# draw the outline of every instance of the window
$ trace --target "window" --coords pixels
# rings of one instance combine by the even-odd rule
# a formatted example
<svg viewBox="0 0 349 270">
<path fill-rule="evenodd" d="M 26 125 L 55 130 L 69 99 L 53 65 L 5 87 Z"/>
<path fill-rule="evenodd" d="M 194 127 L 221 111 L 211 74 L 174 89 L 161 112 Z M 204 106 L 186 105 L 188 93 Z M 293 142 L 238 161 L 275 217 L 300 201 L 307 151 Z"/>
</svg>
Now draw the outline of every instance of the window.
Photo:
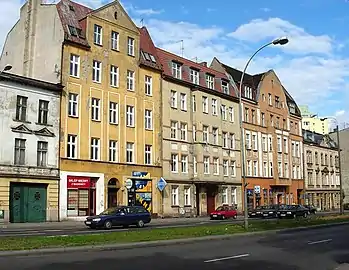
<svg viewBox="0 0 349 270">
<path fill-rule="evenodd" d="M 210 168 L 209 158 L 208 156 L 204 156 L 204 174 L 208 174 L 210 173 L 210 169 L 209 166 Z"/>
<path fill-rule="evenodd" d="M 235 134 L 231 133 L 230 133 L 229 137 L 230 136 L 229 142 L 230 140 L 230 147 L 228 148 L 232 149 L 235 149 Z"/>
<path fill-rule="evenodd" d="M 173 62 L 172 63 L 172 73 L 175 78 L 180 79 L 181 79 L 182 76 L 181 75 L 182 71 L 181 73 L 181 65 L 177 63 Z"/>
<path fill-rule="evenodd" d="M 265 126 L 265 113 L 261 113 L 261 121 L 262 119 L 261 123 L 262 121 L 262 126 Z"/>
<path fill-rule="evenodd" d="M 101 78 L 102 74 L 101 76 L 102 70 L 102 63 L 98 61 L 94 60 L 93 61 L 93 67 L 92 78 L 93 82 L 100 83 L 101 83 Z"/>
<path fill-rule="evenodd" d="M 16 112 L 16 120 L 22 121 L 26 121 L 27 104 L 28 98 L 26 97 L 17 95 Z"/>
<path fill-rule="evenodd" d="M 208 98 L 204 96 L 202 98 L 202 107 L 203 113 L 208 113 Z"/>
<path fill-rule="evenodd" d="M 272 105 L 272 96 L 269 92 L 268 97 L 268 103 L 271 107 Z"/>
<path fill-rule="evenodd" d="M 180 123 L 180 130 L 181 138 L 179 139 L 186 141 L 187 141 L 187 124 L 185 123 Z"/>
<path fill-rule="evenodd" d="M 272 137 L 269 137 L 269 151 L 271 152 L 273 148 L 272 145 Z"/>
<path fill-rule="evenodd" d="M 225 105 L 221 105 L 221 112 L 222 118 L 223 120 L 227 120 L 227 109 Z"/>
<path fill-rule="evenodd" d="M 152 146 L 150 145 L 145 145 L 145 164 L 147 165 L 151 165 L 152 163 Z"/>
<path fill-rule="evenodd" d="M 128 105 L 126 107 L 126 126 L 129 127 L 134 127 L 135 125 L 135 117 L 134 106 Z"/>
<path fill-rule="evenodd" d="M 110 85 L 113 87 L 118 87 L 119 85 L 119 68 L 117 66 L 111 65 L 110 72 Z"/>
<path fill-rule="evenodd" d="M 187 111 L 187 95 L 183 93 L 181 93 L 180 96 L 180 106 L 181 110 L 186 111 Z"/>
<path fill-rule="evenodd" d="M 135 54 L 135 40 L 133 38 L 129 37 L 128 38 L 128 55 L 130 56 L 134 56 Z"/>
<path fill-rule="evenodd" d="M 170 93 L 171 97 L 171 107 L 173 108 L 177 108 L 178 101 L 177 100 L 177 92 L 173 90 L 171 90 L 171 95 Z"/>
<path fill-rule="evenodd" d="M 126 162 L 129 163 L 133 163 L 135 162 L 134 157 L 134 143 L 130 142 L 127 142 L 126 147 Z"/>
<path fill-rule="evenodd" d="M 71 54 L 70 57 L 70 76 L 78 78 L 80 73 L 80 56 L 73 54 Z"/>
<path fill-rule="evenodd" d="M 267 162 L 263 162 L 263 175 L 264 177 L 268 177 L 268 173 Z"/>
<path fill-rule="evenodd" d="M 91 138 L 91 152 L 90 156 L 91 160 L 100 160 L 100 139 L 96 138 Z"/>
<path fill-rule="evenodd" d="M 113 50 L 117 50 L 118 52 L 119 48 L 119 33 L 114 31 L 112 31 L 111 34 L 111 49 Z"/>
<path fill-rule="evenodd" d="M 196 156 L 193 156 L 193 169 L 194 175 L 197 175 L 197 160 Z"/>
<path fill-rule="evenodd" d="M 216 99 L 212 99 L 212 115 L 217 115 L 218 114 L 217 109 L 217 100 Z"/>
<path fill-rule="evenodd" d="M 100 99 L 96 98 L 91 98 L 91 119 L 95 121 L 100 121 Z"/>
<path fill-rule="evenodd" d="M 145 109 L 145 129 L 150 130 L 152 130 L 152 111 L 147 109 Z"/>
<path fill-rule="evenodd" d="M 178 122 L 176 121 L 171 121 L 171 138 L 173 139 L 177 139 L 177 138 Z"/>
<path fill-rule="evenodd" d="M 77 136 L 75 135 L 68 134 L 67 139 L 67 158 L 77 158 Z"/>
<path fill-rule="evenodd" d="M 227 187 L 223 187 L 222 192 L 222 204 L 228 204 L 228 189 Z"/>
<path fill-rule="evenodd" d="M 135 79 L 135 72 L 130 70 L 127 70 L 127 90 L 132 91 L 134 91 L 135 85 L 134 81 Z"/>
<path fill-rule="evenodd" d="M 227 132 L 223 132 L 222 134 L 223 148 L 228 148 L 228 133 Z"/>
<path fill-rule="evenodd" d="M 252 122 L 254 125 L 256 122 L 256 114 L 255 110 L 251 110 Z"/>
<path fill-rule="evenodd" d="M 248 160 L 247 163 L 247 176 L 252 176 L 252 164 L 251 160 Z"/>
<path fill-rule="evenodd" d="M 258 162 L 257 161 L 253 161 L 253 176 L 256 177 L 258 176 Z"/>
<path fill-rule="evenodd" d="M 192 106 L 193 112 L 196 112 L 196 97 L 194 96 L 192 96 Z"/>
<path fill-rule="evenodd" d="M 102 27 L 98 25 L 95 24 L 94 27 L 94 43 L 98 45 L 102 45 Z"/>
<path fill-rule="evenodd" d="M 277 137 L 277 150 L 280 154 L 282 151 L 282 146 L 281 137 Z"/>
<path fill-rule="evenodd" d="M 177 186 L 173 187 L 173 185 L 171 191 L 172 205 L 177 206 L 179 205 L 179 188 Z"/>
<path fill-rule="evenodd" d="M 47 164 L 47 158 L 48 144 L 47 142 L 39 141 L 38 140 L 37 147 L 37 166 L 40 167 L 45 167 Z"/>
<path fill-rule="evenodd" d="M 229 161 L 227 160 L 223 160 L 223 174 L 224 176 L 228 176 L 229 174 Z"/>
<path fill-rule="evenodd" d="M 282 177 L 282 163 L 280 162 L 278 162 L 278 176 L 281 177 Z"/>
<path fill-rule="evenodd" d="M 214 89 L 214 77 L 212 75 L 206 74 L 206 84 L 208 88 L 213 89 Z"/>
<path fill-rule="evenodd" d="M 284 153 L 288 153 L 288 142 L 287 138 L 283 138 L 284 144 L 283 148 L 284 146 Z"/>
<path fill-rule="evenodd" d="M 109 143 L 109 161 L 112 162 L 118 162 L 118 145 L 117 141 L 113 140 L 110 140 Z"/>
<path fill-rule="evenodd" d="M 24 165 L 25 163 L 25 158 L 26 144 L 26 140 L 24 139 L 20 139 L 16 138 L 15 141 L 15 147 L 14 160 L 14 164 L 17 165 Z"/>
<path fill-rule="evenodd" d="M 256 134 L 252 134 L 252 144 L 253 150 L 257 151 L 258 149 L 258 144 L 257 135 Z"/>
<path fill-rule="evenodd" d="M 234 122 L 234 108 L 233 107 L 229 107 L 229 120 L 230 122 Z"/>
<path fill-rule="evenodd" d="M 280 97 L 276 96 L 275 97 L 275 107 L 277 108 L 281 108 Z"/>
<path fill-rule="evenodd" d="M 231 175 L 232 177 L 236 177 L 236 161 L 231 161 Z"/>
<path fill-rule="evenodd" d="M 184 190 L 184 205 L 186 206 L 190 206 L 191 204 L 191 188 L 189 187 L 185 187 Z"/>
<path fill-rule="evenodd" d="M 222 80 L 221 85 L 223 94 L 224 93 L 225 94 L 229 94 L 229 89 L 228 82 Z"/>
<path fill-rule="evenodd" d="M 270 172 L 269 176 L 272 177 L 273 177 L 273 164 L 274 163 L 270 162 Z"/>
<path fill-rule="evenodd" d="M 188 173 L 188 156 L 186 155 L 181 155 L 181 172 L 184 173 Z"/>
<path fill-rule="evenodd" d="M 218 145 L 218 128 L 214 127 L 212 129 L 213 140 L 213 144 Z"/>
<path fill-rule="evenodd" d="M 78 117 L 78 94 L 73 93 L 69 93 L 69 98 L 68 111 L 68 115 L 74 117 Z"/>
<path fill-rule="evenodd" d="M 147 76 L 146 74 L 145 79 L 145 94 L 148 96 L 152 96 L 152 78 L 151 76 Z"/>
<path fill-rule="evenodd" d="M 118 108 L 118 104 L 115 102 L 110 102 L 109 105 L 109 123 L 112 124 L 118 124 L 119 117 Z"/>
<path fill-rule="evenodd" d="M 178 171 L 178 154 L 171 154 L 171 172 L 177 173 Z"/>
<path fill-rule="evenodd" d="M 47 124 L 48 122 L 48 111 L 49 103 L 48 101 L 40 100 L 39 101 L 39 105 L 38 122 L 40 124 Z"/>
<path fill-rule="evenodd" d="M 247 108 L 245 108 L 245 122 L 249 122 L 249 109 Z"/>
<path fill-rule="evenodd" d="M 190 78 L 191 82 L 198 85 L 199 83 L 199 71 L 192 69 L 190 71 Z"/>
<path fill-rule="evenodd" d="M 285 172 L 284 176 L 285 178 L 289 178 L 288 163 L 285 163 L 284 166 L 284 172 Z"/>
<path fill-rule="evenodd" d="M 251 137 L 249 133 L 246 133 L 246 140 L 245 144 L 247 149 L 251 149 Z"/>
<path fill-rule="evenodd" d="M 193 140 L 195 143 L 197 139 L 196 136 L 196 125 L 193 125 L 192 130 Z"/>
<path fill-rule="evenodd" d="M 207 143 L 209 142 L 208 137 L 209 139 L 209 127 L 207 126 L 203 126 L 203 142 Z"/>
<path fill-rule="evenodd" d="M 236 205 L 236 199 L 237 195 L 236 192 L 237 194 L 236 190 L 237 191 L 235 187 L 232 187 L 231 190 L 232 193 L 231 194 L 232 198 L 231 196 L 231 203 L 232 205 Z"/>
<path fill-rule="evenodd" d="M 264 152 L 267 152 L 267 140 L 265 136 L 263 134 L 262 139 L 262 148 Z"/>
<path fill-rule="evenodd" d="M 217 157 L 213 158 L 213 174 L 218 175 L 219 175 L 219 158 L 215 158 Z"/>
</svg>

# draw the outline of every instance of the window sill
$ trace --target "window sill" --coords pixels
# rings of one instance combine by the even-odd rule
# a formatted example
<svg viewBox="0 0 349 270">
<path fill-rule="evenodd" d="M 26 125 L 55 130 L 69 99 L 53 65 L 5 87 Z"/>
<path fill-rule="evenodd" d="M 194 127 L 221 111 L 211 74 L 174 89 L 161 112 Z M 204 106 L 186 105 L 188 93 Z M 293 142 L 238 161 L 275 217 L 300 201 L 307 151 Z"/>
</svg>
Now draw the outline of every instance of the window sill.
<svg viewBox="0 0 349 270">
<path fill-rule="evenodd" d="M 71 75 L 70 73 L 70 77 L 76 79 L 80 79 L 80 77 L 79 76 Z"/>
<path fill-rule="evenodd" d="M 131 92 L 135 92 L 135 89 L 127 89 L 127 91 Z"/>
<path fill-rule="evenodd" d="M 154 97 L 152 96 L 154 95 L 150 94 L 145 93 L 145 96 L 150 97 Z"/>
<path fill-rule="evenodd" d="M 77 115 L 69 115 L 68 113 L 68 117 L 78 119 L 80 117 Z"/>
<path fill-rule="evenodd" d="M 184 205 L 184 207 L 189 208 L 193 207 L 192 206 L 191 204 L 186 204 L 188 205 Z"/>
<path fill-rule="evenodd" d="M 172 208 L 179 208 L 181 206 L 177 205 L 171 205 Z"/>
<path fill-rule="evenodd" d="M 93 122 L 99 122 L 100 124 L 101 120 L 93 119 L 92 119 L 90 120 Z"/>
<path fill-rule="evenodd" d="M 92 82 L 97 84 L 101 84 L 101 81 L 98 81 L 92 80 Z"/>
<path fill-rule="evenodd" d="M 120 125 L 117 123 L 113 123 L 109 122 L 110 125 L 116 126 Z"/>
<path fill-rule="evenodd" d="M 126 125 L 127 128 L 135 128 L 135 126 Z"/>
<path fill-rule="evenodd" d="M 134 55 L 130 54 L 126 54 L 129 56 L 135 58 L 135 55 L 133 54 Z"/>
<path fill-rule="evenodd" d="M 24 123 L 28 124 L 32 124 L 30 123 L 32 122 L 24 120 L 12 119 L 14 122 Z"/>
<path fill-rule="evenodd" d="M 118 89 L 119 87 L 119 85 L 110 85 L 110 87 Z"/>
<path fill-rule="evenodd" d="M 178 171 L 171 171 L 171 173 L 176 174 L 178 174 Z"/>
<path fill-rule="evenodd" d="M 95 43 L 93 44 L 99 47 L 103 47 L 103 43 L 100 44 L 98 43 L 93 42 Z"/>
<path fill-rule="evenodd" d="M 153 128 L 145 128 L 146 131 L 153 131 Z"/>
<path fill-rule="evenodd" d="M 116 49 L 111 48 L 112 51 L 120 53 L 120 50 L 118 48 Z"/>
<path fill-rule="evenodd" d="M 50 124 L 39 123 L 38 122 L 34 124 L 44 126 L 50 127 L 54 127 L 52 126 L 54 125 Z"/>
</svg>

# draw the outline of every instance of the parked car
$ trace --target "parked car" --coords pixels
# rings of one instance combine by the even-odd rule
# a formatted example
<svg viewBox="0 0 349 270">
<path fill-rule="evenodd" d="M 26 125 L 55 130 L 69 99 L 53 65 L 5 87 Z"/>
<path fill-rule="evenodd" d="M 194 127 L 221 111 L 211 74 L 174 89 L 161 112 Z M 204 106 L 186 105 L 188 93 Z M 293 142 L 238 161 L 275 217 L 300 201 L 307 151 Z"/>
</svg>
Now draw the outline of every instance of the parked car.
<svg viewBox="0 0 349 270">
<path fill-rule="evenodd" d="M 280 210 L 284 209 L 286 206 L 287 205 L 279 204 L 273 204 L 275 205 L 264 206 L 264 208 L 261 213 L 261 217 L 264 218 L 268 218 L 273 217 L 271 218 L 276 218 L 278 217 L 277 212 Z"/>
<path fill-rule="evenodd" d="M 294 218 L 299 217 L 301 216 L 305 218 L 307 217 L 309 213 L 309 209 L 301 205 L 287 205 L 282 209 L 278 210 L 277 214 L 279 218 Z"/>
<path fill-rule="evenodd" d="M 221 219 L 232 218 L 236 219 L 237 217 L 237 212 L 235 208 L 236 207 L 230 206 L 222 205 L 224 206 L 219 206 L 216 210 L 210 213 L 210 219 Z"/>
<path fill-rule="evenodd" d="M 250 218 L 254 218 L 261 217 L 262 212 L 265 208 L 266 210 L 266 206 L 257 206 L 256 208 L 248 211 L 248 215 Z"/>
<path fill-rule="evenodd" d="M 151 219 L 151 215 L 144 207 L 140 206 L 119 206 L 117 207 L 108 208 L 104 211 L 98 215 L 92 216 L 87 217 L 85 221 L 85 225 L 91 228 L 100 228 L 111 229 L 112 227 L 119 226 L 127 227 L 131 225 L 135 225 L 140 228 L 146 224 L 150 223 Z"/>
<path fill-rule="evenodd" d="M 317 208 L 313 205 L 305 205 L 303 206 L 309 210 L 309 214 L 316 214 L 317 210 Z"/>
</svg>

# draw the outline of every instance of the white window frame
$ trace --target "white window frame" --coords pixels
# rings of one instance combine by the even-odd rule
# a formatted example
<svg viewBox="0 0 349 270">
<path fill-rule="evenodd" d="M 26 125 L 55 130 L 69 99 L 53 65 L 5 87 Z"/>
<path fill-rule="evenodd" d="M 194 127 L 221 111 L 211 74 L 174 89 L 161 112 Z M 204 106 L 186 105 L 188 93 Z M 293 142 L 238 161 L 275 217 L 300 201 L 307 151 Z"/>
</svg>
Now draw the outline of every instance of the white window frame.
<svg viewBox="0 0 349 270">
<path fill-rule="evenodd" d="M 217 99 L 212 99 L 212 115 L 218 115 L 218 108 L 217 110 L 218 106 Z"/>
<path fill-rule="evenodd" d="M 251 160 L 247 160 L 247 176 L 252 176 L 252 164 Z"/>
<path fill-rule="evenodd" d="M 93 60 L 92 74 L 92 78 L 93 82 L 97 83 L 101 83 L 102 75 L 102 62 L 95 60 Z"/>
<path fill-rule="evenodd" d="M 230 163 L 231 171 L 231 175 L 232 177 L 236 177 L 236 161 L 234 160 L 233 159 Z"/>
<path fill-rule="evenodd" d="M 111 49 L 114 50 L 119 51 L 119 33 L 115 31 L 112 31 L 111 34 Z"/>
<path fill-rule="evenodd" d="M 126 163 L 133 163 L 131 164 L 135 163 L 135 144 L 132 142 L 127 142 L 126 145 Z"/>
<path fill-rule="evenodd" d="M 209 127 L 204 125 L 203 126 L 203 142 L 205 143 L 209 143 Z"/>
<path fill-rule="evenodd" d="M 282 153 L 282 139 L 279 135 L 277 138 L 277 151 L 280 153 Z"/>
<path fill-rule="evenodd" d="M 179 187 L 177 186 L 172 186 L 171 189 L 171 202 L 173 206 L 178 206 L 179 204 Z"/>
<path fill-rule="evenodd" d="M 218 157 L 214 157 L 213 160 L 213 174 L 215 175 L 219 175 L 220 172 L 219 167 L 220 167 L 219 164 L 220 166 L 219 162 L 219 158 Z"/>
<path fill-rule="evenodd" d="M 102 47 L 103 41 L 103 28 L 99 25 L 95 24 L 94 27 L 94 44 L 99 45 L 101 45 Z"/>
<path fill-rule="evenodd" d="M 180 139 L 184 141 L 187 141 L 188 137 L 187 134 L 188 136 L 188 127 L 187 123 L 181 122 L 180 125 Z"/>
<path fill-rule="evenodd" d="M 289 167 L 288 163 L 284 163 L 284 174 L 285 172 L 284 176 L 285 178 L 289 178 Z"/>
<path fill-rule="evenodd" d="M 127 70 L 127 90 L 130 91 L 135 91 L 135 71 L 129 70 Z"/>
<path fill-rule="evenodd" d="M 225 94 L 229 94 L 229 83 L 223 80 L 222 79 L 221 84 L 222 92 Z"/>
<path fill-rule="evenodd" d="M 69 96 L 68 107 L 68 116 L 73 117 L 78 117 L 79 115 L 79 95 L 75 93 L 69 93 L 68 96 Z"/>
<path fill-rule="evenodd" d="M 214 76 L 207 74 L 206 75 L 206 84 L 207 88 L 212 89 L 214 89 Z"/>
<path fill-rule="evenodd" d="M 229 112 L 228 110 L 229 117 L 229 121 L 233 123 L 235 122 L 235 121 L 234 117 L 235 119 L 234 108 L 233 107 L 229 107 Z"/>
<path fill-rule="evenodd" d="M 196 112 L 196 97 L 194 94 L 192 97 L 192 112 Z"/>
<path fill-rule="evenodd" d="M 147 75 L 145 75 L 145 95 L 150 96 L 152 96 L 152 77 Z"/>
<path fill-rule="evenodd" d="M 213 144 L 218 145 L 218 128 L 216 127 L 212 127 L 212 132 Z"/>
<path fill-rule="evenodd" d="M 222 132 L 222 147 L 224 148 L 228 148 L 228 132 Z"/>
<path fill-rule="evenodd" d="M 148 130 L 152 130 L 153 128 L 152 112 L 152 110 L 146 109 L 145 110 L 145 129 Z"/>
<path fill-rule="evenodd" d="M 116 125 L 119 124 L 119 107 L 118 103 L 111 101 L 109 103 L 109 123 L 112 124 Z"/>
<path fill-rule="evenodd" d="M 282 162 L 278 162 L 278 176 L 281 177 L 283 176 Z"/>
<path fill-rule="evenodd" d="M 171 121 L 170 136 L 171 139 L 177 139 L 178 137 L 178 122 L 176 121 Z"/>
<path fill-rule="evenodd" d="M 99 161 L 101 157 L 100 140 L 101 139 L 92 137 L 91 140 L 91 145 L 90 152 L 91 150 L 90 159 L 92 160 Z"/>
<path fill-rule="evenodd" d="M 187 111 L 187 94 L 183 93 L 180 93 L 180 109 L 183 111 Z"/>
<path fill-rule="evenodd" d="M 221 110 L 222 120 L 227 120 L 227 109 L 226 105 L 221 105 Z"/>
<path fill-rule="evenodd" d="M 184 187 L 184 206 L 191 206 L 191 187 Z"/>
<path fill-rule="evenodd" d="M 182 68 L 181 64 L 174 62 L 172 62 L 172 66 L 171 71 L 172 69 L 172 74 L 175 78 L 179 79 L 182 79 Z"/>
<path fill-rule="evenodd" d="M 190 76 L 191 82 L 197 85 L 199 85 L 200 81 L 199 80 L 199 71 L 192 69 L 190 71 Z"/>
<path fill-rule="evenodd" d="M 268 165 L 266 161 L 264 161 L 263 164 L 263 177 L 268 177 L 269 176 Z"/>
<path fill-rule="evenodd" d="M 254 160 L 253 163 L 253 176 L 256 177 L 258 176 L 258 161 Z"/>
<path fill-rule="evenodd" d="M 80 76 L 80 56 L 75 54 L 71 54 L 70 57 L 70 76 L 75 78 L 79 78 Z"/>
<path fill-rule="evenodd" d="M 225 159 L 223 159 L 223 175 L 225 176 L 229 176 L 229 160 Z"/>
<path fill-rule="evenodd" d="M 117 66 L 111 65 L 110 68 L 110 85 L 113 87 L 119 87 L 119 68 Z"/>
<path fill-rule="evenodd" d="M 76 159 L 77 157 L 77 146 L 78 148 L 77 139 L 78 141 L 77 135 L 69 134 L 68 133 L 67 140 L 67 158 L 72 159 Z M 71 154 L 73 155 L 69 155 L 69 153 Z"/>
<path fill-rule="evenodd" d="M 273 177 L 274 173 L 273 172 L 273 162 L 269 162 L 269 170 L 270 168 L 269 175 L 271 177 Z"/>
<path fill-rule="evenodd" d="M 233 150 L 235 150 L 236 146 L 235 135 L 234 133 L 230 133 L 230 144 L 229 148 Z"/>
<path fill-rule="evenodd" d="M 188 155 L 183 155 L 182 153 L 181 158 L 181 173 L 188 173 Z"/>
<path fill-rule="evenodd" d="M 194 123 L 192 127 L 192 132 L 193 142 L 196 142 L 197 138 L 196 134 L 197 130 L 196 131 L 196 126 Z"/>
<path fill-rule="evenodd" d="M 100 121 L 100 114 L 101 100 L 98 98 L 92 97 L 91 100 L 91 120 L 96 121 Z"/>
<path fill-rule="evenodd" d="M 193 171 L 194 175 L 197 175 L 198 171 L 197 170 L 197 160 L 196 156 L 193 156 Z"/>
<path fill-rule="evenodd" d="M 210 158 L 209 156 L 205 156 L 203 157 L 204 163 L 204 174 L 210 174 Z"/>
<path fill-rule="evenodd" d="M 109 140 L 109 161 L 112 162 L 118 162 L 118 141 L 114 140 Z"/>
<path fill-rule="evenodd" d="M 177 91 L 173 90 L 171 90 L 170 94 L 170 98 L 171 108 L 173 108 L 177 109 L 178 105 L 178 95 Z"/>
<path fill-rule="evenodd" d="M 178 173 L 179 162 L 178 155 L 179 154 L 172 153 L 171 156 L 170 169 L 172 173 Z"/>
<path fill-rule="evenodd" d="M 150 145 L 146 144 L 145 147 L 145 155 L 144 159 L 145 157 L 144 164 L 147 165 L 152 165 L 152 145 Z"/>
<path fill-rule="evenodd" d="M 132 105 L 126 105 L 126 126 L 129 127 L 135 127 L 135 107 Z"/>
<path fill-rule="evenodd" d="M 208 97 L 204 96 L 202 98 L 202 109 L 203 113 L 208 113 Z"/>
<path fill-rule="evenodd" d="M 128 37 L 127 40 L 127 51 L 129 56 L 135 56 L 135 39 L 131 37 Z"/>
<path fill-rule="evenodd" d="M 222 204 L 224 205 L 228 205 L 228 189 L 227 187 L 223 187 L 222 190 L 221 194 L 222 198 Z"/>
</svg>

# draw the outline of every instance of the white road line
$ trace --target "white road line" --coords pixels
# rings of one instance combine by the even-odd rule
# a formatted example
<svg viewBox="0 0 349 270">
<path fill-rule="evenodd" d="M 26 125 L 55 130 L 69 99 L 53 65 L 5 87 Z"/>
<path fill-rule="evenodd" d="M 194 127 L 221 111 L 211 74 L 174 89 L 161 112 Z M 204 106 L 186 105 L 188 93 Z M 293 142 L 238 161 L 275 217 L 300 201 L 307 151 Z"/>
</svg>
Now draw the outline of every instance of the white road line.
<svg viewBox="0 0 349 270">
<path fill-rule="evenodd" d="M 240 254 L 242 255 L 237 255 L 233 256 L 220 258 L 208 260 L 204 261 L 204 263 L 210 263 L 220 261 L 228 260 L 232 259 L 236 259 L 250 256 L 250 254 Z"/>
<path fill-rule="evenodd" d="M 324 239 L 326 240 L 321 240 L 312 242 L 308 242 L 308 245 L 312 245 L 316 244 L 325 243 L 332 241 L 332 239 Z"/>
</svg>

